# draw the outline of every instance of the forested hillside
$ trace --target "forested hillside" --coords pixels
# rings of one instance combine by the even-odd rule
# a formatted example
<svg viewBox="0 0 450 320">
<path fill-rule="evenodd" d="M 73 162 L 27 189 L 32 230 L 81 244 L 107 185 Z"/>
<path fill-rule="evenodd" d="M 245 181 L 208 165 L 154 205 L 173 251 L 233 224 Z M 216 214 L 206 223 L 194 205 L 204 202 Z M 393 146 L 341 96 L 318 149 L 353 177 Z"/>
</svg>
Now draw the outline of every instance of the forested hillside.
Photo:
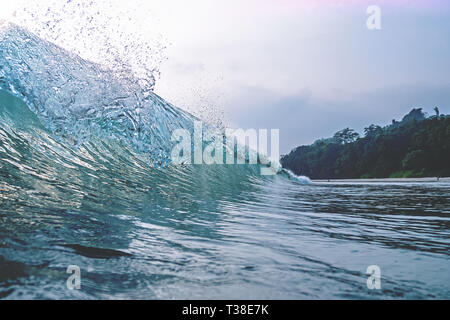
<svg viewBox="0 0 450 320">
<path fill-rule="evenodd" d="M 427 118 L 420 108 L 411 110 L 400 122 L 393 120 L 392 124 L 382 127 L 372 124 L 364 129 L 364 136 L 360 137 L 354 130 L 347 128 L 336 133 L 332 138 L 316 140 L 312 145 L 298 147 L 281 158 L 282 165 L 297 174 L 307 176 L 313 179 L 362 178 L 407 177 L 440 176 L 450 176 L 450 116 L 439 114 L 439 109 L 435 108 L 436 114 Z"/>
</svg>

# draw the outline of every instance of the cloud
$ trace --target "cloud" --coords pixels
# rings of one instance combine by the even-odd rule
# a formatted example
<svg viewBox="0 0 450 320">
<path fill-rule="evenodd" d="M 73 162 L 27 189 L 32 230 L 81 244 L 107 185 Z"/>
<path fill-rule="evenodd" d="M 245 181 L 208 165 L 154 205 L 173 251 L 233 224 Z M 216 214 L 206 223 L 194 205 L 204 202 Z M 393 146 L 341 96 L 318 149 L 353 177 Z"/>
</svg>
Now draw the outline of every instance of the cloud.
<svg viewBox="0 0 450 320">
<path fill-rule="evenodd" d="M 363 128 L 371 124 L 386 125 L 393 119 L 399 120 L 413 108 L 421 107 L 432 115 L 434 107 L 439 106 L 441 113 L 450 113 L 450 85 L 434 86 L 418 84 L 390 87 L 384 88 L 362 93 L 345 99 L 325 100 L 315 98 L 306 90 L 295 95 L 283 96 L 262 88 L 252 87 L 242 88 L 241 94 L 228 102 L 230 111 L 229 116 L 234 127 L 253 128 L 280 129 L 280 153 L 287 153 L 294 147 L 304 144 L 309 144 L 318 139 L 332 136 L 334 132 L 349 126 L 362 134 Z"/>
<path fill-rule="evenodd" d="M 190 110 L 206 104 L 223 106 L 228 121 L 235 127 L 250 128 L 280 128 L 281 151 L 286 152 L 301 144 L 308 144 L 319 138 L 326 137 L 345 127 L 352 127 L 361 133 L 365 126 L 372 124 L 386 125 L 394 118 L 399 119 L 414 107 L 422 107 L 430 113 L 436 105 L 444 112 L 449 113 L 449 93 L 450 43 L 447 38 L 450 25 L 448 17 L 450 2 L 437 0 L 428 2 L 414 1 L 379 1 L 382 11 L 382 31 L 367 30 L 365 4 L 371 1 L 316 1 L 312 11 L 301 6 L 312 1 L 275 1 L 263 3 L 254 0 L 237 5 L 233 2 L 215 2 L 206 9 L 200 6 L 190 8 L 188 13 L 178 10 L 169 24 L 174 30 L 173 46 L 169 48 L 168 63 L 161 69 L 162 75 L 156 91 L 164 97 L 182 107 L 188 105 Z M 341 2 L 341 6 L 328 5 Z"/>
</svg>

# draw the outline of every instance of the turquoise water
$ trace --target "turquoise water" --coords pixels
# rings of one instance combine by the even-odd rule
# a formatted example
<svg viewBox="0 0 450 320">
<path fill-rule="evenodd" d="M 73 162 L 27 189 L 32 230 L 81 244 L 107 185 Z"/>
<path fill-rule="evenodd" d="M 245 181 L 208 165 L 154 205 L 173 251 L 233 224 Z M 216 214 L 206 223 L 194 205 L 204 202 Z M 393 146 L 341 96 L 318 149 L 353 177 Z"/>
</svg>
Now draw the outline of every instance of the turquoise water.
<svg viewBox="0 0 450 320">
<path fill-rule="evenodd" d="M 252 299 L 433 298 L 450 298 L 449 254 L 450 236 L 449 228 L 450 184 L 445 182 L 421 183 L 311 183 L 305 178 L 296 178 L 286 173 L 261 177 L 259 165 L 170 165 L 171 131 L 179 127 L 191 130 L 194 117 L 169 104 L 152 92 L 144 92 L 129 78 L 106 71 L 34 36 L 24 30 L 13 27 L 0 33 L 0 189 L 0 297 L 7 299 L 175 299 L 220 299 L 243 298 Z M 81 274 L 81 290 L 69 290 L 66 285 L 68 265 L 80 266 Z M 381 289 L 368 290 L 366 268 L 377 264 L 381 270 Z"/>
</svg>

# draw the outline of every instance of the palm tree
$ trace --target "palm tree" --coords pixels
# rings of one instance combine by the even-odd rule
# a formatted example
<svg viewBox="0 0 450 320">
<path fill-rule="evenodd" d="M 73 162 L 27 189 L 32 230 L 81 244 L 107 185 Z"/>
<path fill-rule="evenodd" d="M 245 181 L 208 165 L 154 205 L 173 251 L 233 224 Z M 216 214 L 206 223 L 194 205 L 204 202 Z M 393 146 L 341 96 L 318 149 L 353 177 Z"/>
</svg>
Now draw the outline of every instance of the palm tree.
<svg viewBox="0 0 450 320">
<path fill-rule="evenodd" d="M 439 108 L 437 107 L 435 107 L 434 110 L 436 114 L 436 117 L 439 118 Z"/>
</svg>

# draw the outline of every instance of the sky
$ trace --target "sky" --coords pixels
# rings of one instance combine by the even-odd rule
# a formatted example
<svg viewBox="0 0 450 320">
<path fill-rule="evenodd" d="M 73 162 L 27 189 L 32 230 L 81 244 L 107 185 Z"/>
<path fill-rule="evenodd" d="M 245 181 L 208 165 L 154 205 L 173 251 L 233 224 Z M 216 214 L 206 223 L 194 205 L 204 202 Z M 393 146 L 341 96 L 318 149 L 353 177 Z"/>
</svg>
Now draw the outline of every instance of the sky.
<svg viewBox="0 0 450 320">
<path fill-rule="evenodd" d="M 176 5 L 170 9 L 165 20 L 170 27 L 169 38 L 172 44 L 168 47 L 167 58 L 161 68 L 161 78 L 156 85 L 156 92 L 177 105 L 193 106 L 206 103 L 223 110 L 230 127 L 280 129 L 280 145 L 282 154 L 299 145 L 311 143 L 319 138 L 328 137 L 342 128 L 350 127 L 362 133 L 364 127 L 373 124 L 388 125 L 394 118 L 398 120 L 414 107 L 423 107 L 430 115 L 436 105 L 443 112 L 450 114 L 450 5 L 443 1 L 330 1 L 194 1 L 195 5 L 178 10 Z M 377 4 L 381 10 L 381 30 L 369 30 L 365 24 L 369 15 L 365 11 L 370 4 Z"/>
<path fill-rule="evenodd" d="M 157 34 L 164 45 L 164 60 L 159 64 L 160 76 L 156 83 L 155 92 L 174 104 L 206 119 L 217 120 L 232 128 L 280 129 L 280 151 L 285 154 L 298 145 L 309 144 L 317 139 L 331 136 L 335 132 L 348 126 L 362 133 L 364 127 L 373 124 L 386 125 L 394 119 L 398 120 L 413 108 L 421 107 L 430 114 L 437 105 L 442 113 L 450 113 L 450 1 L 436 0 L 348 0 L 264 0 L 149 0 L 113 1 L 113 9 L 99 6 L 103 15 L 114 9 L 116 15 L 127 9 L 130 20 L 126 38 L 141 39 L 136 35 Z M 381 30 L 369 30 L 365 24 L 369 16 L 366 12 L 368 5 L 378 5 L 381 11 Z M 10 15 L 19 8 L 19 0 L 13 5 L 11 1 L 0 0 L 0 18 Z M 40 0 L 39 5 L 43 6 L 55 0 Z M 117 43 L 124 40 L 123 34 Z"/>
</svg>

